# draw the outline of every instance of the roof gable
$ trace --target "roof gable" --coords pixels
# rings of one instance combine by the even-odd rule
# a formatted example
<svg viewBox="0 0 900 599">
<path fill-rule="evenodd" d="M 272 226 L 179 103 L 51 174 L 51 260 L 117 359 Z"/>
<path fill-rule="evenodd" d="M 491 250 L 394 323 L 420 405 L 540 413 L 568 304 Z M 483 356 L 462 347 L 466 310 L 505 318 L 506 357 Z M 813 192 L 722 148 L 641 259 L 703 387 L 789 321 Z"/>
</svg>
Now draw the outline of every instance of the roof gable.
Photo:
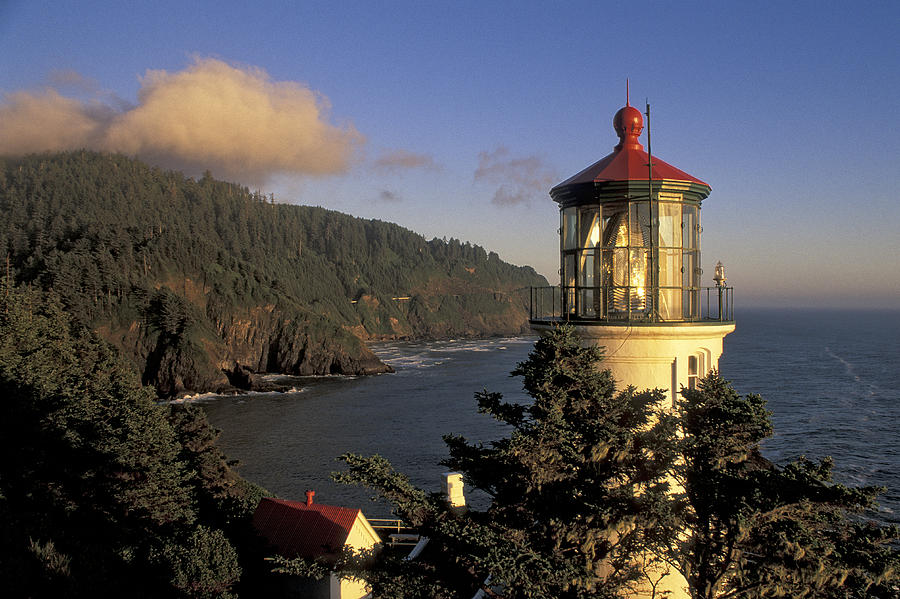
<svg viewBox="0 0 900 599">
<path fill-rule="evenodd" d="M 271 498 L 264 498 L 259 502 L 253 517 L 253 525 L 256 531 L 268 541 L 282 556 L 290 558 L 297 557 L 315 558 L 325 555 L 336 555 L 344 545 L 354 524 L 361 515 L 360 509 L 355 509 L 293 501 Z"/>
</svg>

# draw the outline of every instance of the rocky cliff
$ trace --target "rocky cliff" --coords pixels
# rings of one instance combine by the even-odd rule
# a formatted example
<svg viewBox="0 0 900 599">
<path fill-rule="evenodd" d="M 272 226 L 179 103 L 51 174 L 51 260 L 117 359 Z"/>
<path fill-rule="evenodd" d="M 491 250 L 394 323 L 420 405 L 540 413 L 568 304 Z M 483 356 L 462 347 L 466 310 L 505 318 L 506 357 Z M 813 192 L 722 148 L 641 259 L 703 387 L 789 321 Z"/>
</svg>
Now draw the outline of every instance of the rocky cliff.
<svg viewBox="0 0 900 599">
<path fill-rule="evenodd" d="M 329 375 L 365 375 L 393 372 L 390 366 L 383 363 L 354 335 L 325 321 L 313 322 L 295 313 L 286 313 L 269 304 L 247 310 L 243 313 L 226 314 L 213 321 L 193 322 L 182 331 L 175 332 L 162 329 L 149 318 L 132 321 L 125 326 L 113 328 L 102 326 L 97 330 L 105 339 L 120 349 L 142 374 L 143 383 L 154 386 L 161 397 L 179 396 L 189 392 L 227 392 L 235 389 L 264 390 L 272 386 L 260 383 L 259 373 L 279 373 L 302 376 Z"/>
</svg>

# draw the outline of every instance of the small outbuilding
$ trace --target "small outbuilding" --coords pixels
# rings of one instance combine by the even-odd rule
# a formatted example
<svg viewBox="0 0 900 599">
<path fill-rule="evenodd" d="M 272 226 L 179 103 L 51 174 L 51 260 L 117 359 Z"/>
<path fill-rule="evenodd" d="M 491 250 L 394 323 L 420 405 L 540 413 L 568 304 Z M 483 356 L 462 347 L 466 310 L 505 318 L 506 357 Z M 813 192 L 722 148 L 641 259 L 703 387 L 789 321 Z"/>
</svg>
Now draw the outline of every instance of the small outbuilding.
<svg viewBox="0 0 900 599">
<path fill-rule="evenodd" d="M 253 525 L 258 534 L 267 540 L 275 552 L 286 558 L 335 559 L 345 547 L 357 550 L 371 550 L 380 545 L 381 539 L 360 510 L 313 503 L 314 491 L 307 491 L 307 500 L 302 502 L 271 498 L 262 498 L 253 516 Z M 290 582 L 289 595 L 314 599 L 359 599 L 368 595 L 368 590 L 362 581 L 343 580 L 333 574 L 326 580 L 295 579 Z"/>
</svg>

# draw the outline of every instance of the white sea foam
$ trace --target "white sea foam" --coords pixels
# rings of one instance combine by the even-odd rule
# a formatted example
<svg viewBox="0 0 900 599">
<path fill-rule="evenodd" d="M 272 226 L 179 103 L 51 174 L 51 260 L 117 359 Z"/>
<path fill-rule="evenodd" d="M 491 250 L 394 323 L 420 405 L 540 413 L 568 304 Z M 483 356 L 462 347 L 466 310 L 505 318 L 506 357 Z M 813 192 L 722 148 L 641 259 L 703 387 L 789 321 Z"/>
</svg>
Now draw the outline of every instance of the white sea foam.
<svg viewBox="0 0 900 599">
<path fill-rule="evenodd" d="M 856 382 L 867 387 L 869 396 L 873 396 L 882 390 L 880 387 L 867 381 L 863 381 L 860 376 L 856 373 L 854 366 L 848 361 L 842 357 L 834 353 L 827 345 L 825 348 L 825 352 L 828 356 L 837 361 L 845 368 L 845 373 Z"/>
<path fill-rule="evenodd" d="M 177 404 L 194 403 L 214 400 L 224 397 L 232 397 L 243 393 L 238 392 L 227 394 L 219 394 L 211 392 L 201 393 L 189 394 L 181 397 L 168 400 L 158 400 L 158 403 L 163 404 Z"/>
</svg>

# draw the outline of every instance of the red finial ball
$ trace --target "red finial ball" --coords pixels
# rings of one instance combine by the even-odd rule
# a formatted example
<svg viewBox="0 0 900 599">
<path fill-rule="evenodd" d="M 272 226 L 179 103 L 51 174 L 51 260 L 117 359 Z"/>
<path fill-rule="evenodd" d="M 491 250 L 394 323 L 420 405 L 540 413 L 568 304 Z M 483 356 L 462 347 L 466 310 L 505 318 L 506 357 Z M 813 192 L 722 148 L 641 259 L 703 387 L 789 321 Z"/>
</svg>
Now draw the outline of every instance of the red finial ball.
<svg viewBox="0 0 900 599">
<path fill-rule="evenodd" d="M 637 109 L 629 105 L 620 109 L 615 115 L 613 121 L 613 125 L 616 132 L 619 137 L 624 140 L 626 136 L 631 137 L 633 142 L 636 142 L 636 138 L 641 134 L 643 127 L 643 120 L 641 112 Z"/>
</svg>

